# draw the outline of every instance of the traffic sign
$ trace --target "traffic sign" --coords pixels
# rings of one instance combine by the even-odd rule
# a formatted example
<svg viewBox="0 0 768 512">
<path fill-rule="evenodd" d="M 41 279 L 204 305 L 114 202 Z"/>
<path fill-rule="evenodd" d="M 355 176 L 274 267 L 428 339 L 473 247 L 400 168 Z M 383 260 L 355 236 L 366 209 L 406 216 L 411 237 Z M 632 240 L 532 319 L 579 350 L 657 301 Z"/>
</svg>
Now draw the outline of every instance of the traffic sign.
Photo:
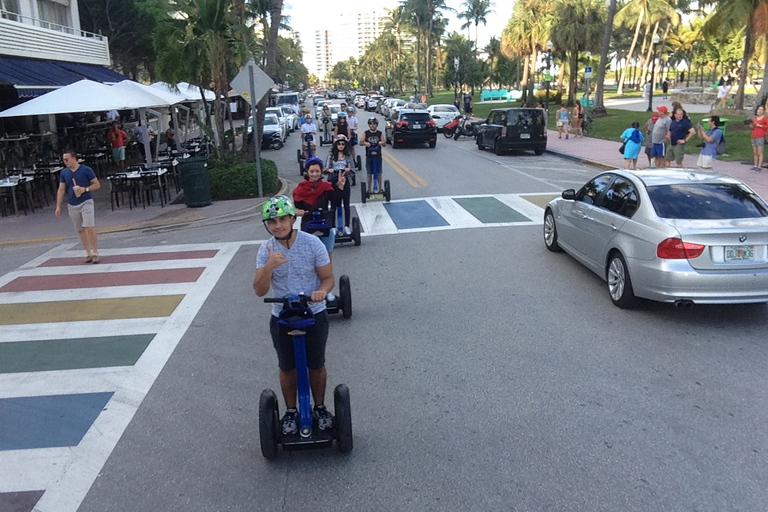
<svg viewBox="0 0 768 512">
<path fill-rule="evenodd" d="M 592 67 L 588 66 L 589 67 L 585 67 L 585 78 L 591 78 L 592 74 Z"/>
<path fill-rule="evenodd" d="M 251 105 L 257 103 L 274 85 L 272 79 L 251 60 L 250 60 L 230 83 L 230 86 Z M 251 89 L 250 76 L 251 72 L 253 76 L 253 89 Z M 255 99 L 251 98 L 251 94 L 256 95 Z"/>
</svg>

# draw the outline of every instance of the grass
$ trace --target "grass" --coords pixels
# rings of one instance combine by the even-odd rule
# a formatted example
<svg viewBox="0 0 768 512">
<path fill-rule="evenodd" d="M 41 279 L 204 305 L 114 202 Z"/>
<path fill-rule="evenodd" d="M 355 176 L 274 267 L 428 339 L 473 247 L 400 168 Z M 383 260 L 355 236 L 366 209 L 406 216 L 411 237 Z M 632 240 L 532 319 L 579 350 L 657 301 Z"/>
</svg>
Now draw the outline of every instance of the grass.
<svg viewBox="0 0 768 512">
<path fill-rule="evenodd" d="M 649 113 L 615 109 L 608 109 L 606 117 L 597 118 L 593 122 L 593 137 L 620 142 L 620 135 L 626 128 L 630 127 L 633 121 L 637 121 L 642 127 L 651 115 Z M 749 131 L 730 129 L 726 125 L 727 154 L 718 156 L 718 159 L 726 161 L 752 161 L 752 152 Z M 487 103 L 473 102 L 473 116 L 481 118 L 486 118 L 491 109 L 520 106 L 519 100 L 514 102 Z M 427 98 L 427 104 L 453 104 L 453 91 L 436 91 L 433 98 Z M 686 154 L 698 155 L 700 149 L 695 145 L 701 140 L 695 135 L 686 146 Z M 549 120 L 548 127 L 555 129 L 555 113 L 558 108 L 550 103 Z M 690 117 L 694 125 L 701 124 L 701 119 L 709 117 L 705 114 L 695 114 Z M 638 97 L 642 95 L 641 91 L 625 90 L 623 97 Z M 616 97 L 615 90 L 608 89 L 605 98 Z M 729 125 L 740 123 L 742 119 L 732 119 Z M 474 96 L 480 97 L 477 89 Z"/>
</svg>

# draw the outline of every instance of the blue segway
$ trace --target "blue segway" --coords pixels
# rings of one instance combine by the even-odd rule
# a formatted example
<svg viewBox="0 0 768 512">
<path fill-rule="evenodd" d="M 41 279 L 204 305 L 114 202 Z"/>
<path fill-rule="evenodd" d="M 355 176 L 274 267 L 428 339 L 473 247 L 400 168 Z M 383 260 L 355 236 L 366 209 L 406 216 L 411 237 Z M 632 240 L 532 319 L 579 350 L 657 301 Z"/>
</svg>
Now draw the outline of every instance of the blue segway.
<svg viewBox="0 0 768 512">
<path fill-rule="evenodd" d="M 287 329 L 293 341 L 297 383 L 299 426 L 297 434 L 285 435 L 281 433 L 279 408 L 276 393 L 270 389 L 263 390 L 260 397 L 259 408 L 259 433 L 262 455 L 269 460 L 276 458 L 278 453 L 278 445 L 282 445 L 285 451 L 330 447 L 336 439 L 340 453 L 349 453 L 353 448 L 352 425 L 350 399 L 348 387 L 344 384 L 337 385 L 334 390 L 334 409 L 333 428 L 325 431 L 319 429 L 310 409 L 310 391 L 305 344 L 305 329 L 315 324 L 313 316 L 308 307 L 309 297 L 304 295 L 283 298 L 265 298 L 264 303 L 282 303 L 284 307 L 278 320 L 279 329 Z"/>
<path fill-rule="evenodd" d="M 361 182 L 361 199 L 363 204 L 370 199 L 383 199 L 389 203 L 391 197 L 390 180 L 384 180 L 383 185 L 383 190 L 379 190 L 378 185 L 378 175 L 380 171 L 379 166 L 381 161 L 380 152 L 380 147 L 378 143 L 366 148 L 367 159 L 371 162 L 372 180 L 372 190 L 368 191 L 366 182 Z"/>
<path fill-rule="evenodd" d="M 297 157 L 299 164 L 299 173 L 302 177 L 304 173 L 304 164 L 306 160 L 314 156 L 315 156 L 312 150 L 312 144 L 311 144 L 314 140 L 314 135 L 311 133 L 307 133 L 303 135 L 303 140 L 306 145 L 306 154 L 301 149 L 297 149 Z"/>
</svg>

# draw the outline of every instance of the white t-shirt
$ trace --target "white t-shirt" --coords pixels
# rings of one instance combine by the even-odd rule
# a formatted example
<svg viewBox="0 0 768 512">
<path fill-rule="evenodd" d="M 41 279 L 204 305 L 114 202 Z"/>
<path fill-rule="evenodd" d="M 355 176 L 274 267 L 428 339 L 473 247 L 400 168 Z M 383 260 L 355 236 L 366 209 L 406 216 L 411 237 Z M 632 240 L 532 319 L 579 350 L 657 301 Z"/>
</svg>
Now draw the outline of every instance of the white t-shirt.
<svg viewBox="0 0 768 512">
<path fill-rule="evenodd" d="M 355 115 L 348 115 L 347 119 L 347 123 L 349 124 L 350 129 L 350 133 L 355 132 L 357 131 L 358 125 L 358 121 Z"/>
<path fill-rule="evenodd" d="M 302 141 L 305 140 L 304 137 L 305 134 L 312 134 L 317 131 L 316 130 L 316 126 L 313 121 L 308 123 L 304 123 L 300 128 L 303 135 L 302 137 Z M 314 142 L 314 135 L 311 140 Z"/>
<path fill-rule="evenodd" d="M 728 92 L 728 86 L 724 84 L 720 86 L 719 85 L 717 96 L 718 100 L 726 96 Z"/>
</svg>

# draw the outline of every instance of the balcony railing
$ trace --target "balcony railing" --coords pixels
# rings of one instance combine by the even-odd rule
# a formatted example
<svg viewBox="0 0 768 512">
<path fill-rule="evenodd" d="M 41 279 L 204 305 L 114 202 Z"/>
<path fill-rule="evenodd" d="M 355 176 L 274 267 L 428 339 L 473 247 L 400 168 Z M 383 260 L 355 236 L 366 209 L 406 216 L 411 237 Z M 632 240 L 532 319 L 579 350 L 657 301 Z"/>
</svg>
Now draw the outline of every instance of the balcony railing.
<svg viewBox="0 0 768 512">
<path fill-rule="evenodd" d="M 108 66 L 110 62 L 108 43 L 107 37 L 38 19 L 28 17 L 0 9 L 0 55 L 44 59 L 102 65 Z"/>
</svg>

